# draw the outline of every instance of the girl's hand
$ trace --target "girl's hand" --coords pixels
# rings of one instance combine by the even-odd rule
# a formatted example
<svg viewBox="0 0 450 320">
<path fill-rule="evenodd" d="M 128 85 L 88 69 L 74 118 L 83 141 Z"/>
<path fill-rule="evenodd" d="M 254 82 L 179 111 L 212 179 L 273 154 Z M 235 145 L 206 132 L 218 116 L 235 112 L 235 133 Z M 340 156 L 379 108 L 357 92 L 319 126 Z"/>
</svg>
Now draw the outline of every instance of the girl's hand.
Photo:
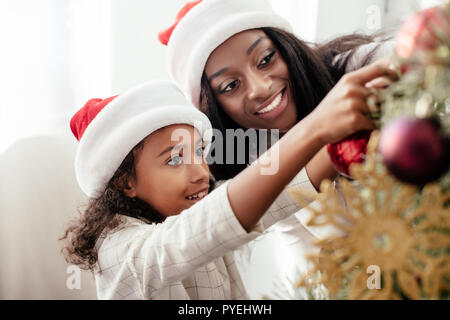
<svg viewBox="0 0 450 320">
<path fill-rule="evenodd" d="M 367 98 L 374 92 L 365 86 L 366 84 L 380 77 L 395 73 L 395 71 L 388 69 L 389 59 L 384 59 L 353 72 L 345 74 L 335 86 L 308 117 L 311 124 L 311 128 L 314 128 L 319 139 L 323 145 L 341 140 L 349 135 L 361 130 L 371 130 L 375 128 L 374 122 L 365 116 L 370 110 L 367 104 Z"/>
</svg>

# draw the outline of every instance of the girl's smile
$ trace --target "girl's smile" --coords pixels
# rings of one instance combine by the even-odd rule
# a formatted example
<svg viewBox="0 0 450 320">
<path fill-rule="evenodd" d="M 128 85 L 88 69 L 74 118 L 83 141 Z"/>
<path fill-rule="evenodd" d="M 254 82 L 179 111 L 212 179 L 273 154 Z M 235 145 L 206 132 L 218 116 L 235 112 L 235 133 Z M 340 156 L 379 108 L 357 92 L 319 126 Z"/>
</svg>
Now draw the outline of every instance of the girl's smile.
<svg viewBox="0 0 450 320">
<path fill-rule="evenodd" d="M 194 203 L 200 200 L 208 194 L 209 186 L 209 185 L 202 190 L 191 195 L 184 197 L 188 200 L 191 201 L 193 201 Z"/>
<path fill-rule="evenodd" d="M 129 182 L 129 188 L 123 191 L 130 197 L 137 197 L 147 203 L 164 216 L 175 215 L 188 208 L 206 196 L 210 187 L 209 167 L 204 158 L 204 148 L 202 138 L 197 130 L 189 125 L 176 124 L 165 127 L 154 132 L 145 139 L 143 148 L 137 156 L 136 164 L 136 179 Z"/>
</svg>

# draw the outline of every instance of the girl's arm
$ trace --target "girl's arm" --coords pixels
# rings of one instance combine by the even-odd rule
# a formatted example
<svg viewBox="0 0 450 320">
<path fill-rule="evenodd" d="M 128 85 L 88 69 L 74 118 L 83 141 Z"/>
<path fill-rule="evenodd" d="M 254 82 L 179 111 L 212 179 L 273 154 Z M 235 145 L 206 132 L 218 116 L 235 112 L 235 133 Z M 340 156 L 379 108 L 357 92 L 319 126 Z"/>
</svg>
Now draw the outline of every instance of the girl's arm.
<svg viewBox="0 0 450 320">
<path fill-rule="evenodd" d="M 306 170 L 312 185 L 315 187 L 316 191 L 319 191 L 320 185 L 323 180 L 328 179 L 332 180 L 336 179 L 339 175 L 332 162 L 327 151 L 327 147 L 323 147 L 313 158 L 306 166 Z"/>
<path fill-rule="evenodd" d="M 99 269 L 110 270 L 105 275 L 114 274 L 118 285 L 111 285 L 116 289 L 126 281 L 132 286 L 137 282 L 144 297 L 151 297 L 156 291 L 185 278 L 199 268 L 254 239 L 264 231 L 262 224 L 256 224 L 285 187 L 317 152 L 327 143 L 336 141 L 358 130 L 373 128 L 373 123 L 361 114 L 368 110 L 364 97 L 367 93 L 361 85 L 377 76 L 383 71 L 378 67 L 370 66 L 344 77 L 313 112 L 291 129 L 270 149 L 249 167 L 188 209 L 176 216 L 170 216 L 163 223 L 155 225 L 138 224 L 110 235 L 103 243 L 98 253 Z M 268 175 L 261 174 L 268 168 L 261 160 L 268 160 L 278 165 L 278 170 Z M 108 290 L 103 296 L 110 296 L 112 291 Z"/>
<path fill-rule="evenodd" d="M 263 234 L 264 230 L 274 223 L 297 211 L 300 207 L 285 193 L 280 195 L 261 220 L 249 233 L 244 229 L 231 208 L 227 193 L 228 180 L 223 183 L 202 200 L 178 215 L 169 217 L 161 224 L 146 224 L 139 220 L 130 218 L 126 226 L 121 225 L 119 230 L 109 233 L 104 241 L 97 244 L 98 252 L 98 265 L 100 270 L 108 270 L 98 276 L 98 293 L 100 298 L 108 299 L 129 294 L 131 289 L 137 286 L 141 296 L 150 299 L 154 297 L 164 297 L 168 287 L 179 285 L 177 282 L 193 274 L 196 270 L 238 248 Z M 300 171 L 290 183 L 291 185 L 313 189 L 304 170 Z M 114 278 L 108 278 L 110 274 L 115 274 Z M 106 282 L 108 286 L 102 284 Z"/>
</svg>

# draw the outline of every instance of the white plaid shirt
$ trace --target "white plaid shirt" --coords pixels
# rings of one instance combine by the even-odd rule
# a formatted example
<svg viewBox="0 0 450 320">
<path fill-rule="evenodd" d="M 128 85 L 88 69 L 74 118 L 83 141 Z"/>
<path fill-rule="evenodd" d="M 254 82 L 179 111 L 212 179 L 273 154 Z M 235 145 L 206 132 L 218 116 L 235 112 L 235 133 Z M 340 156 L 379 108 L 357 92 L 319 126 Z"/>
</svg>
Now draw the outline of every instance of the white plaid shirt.
<svg viewBox="0 0 450 320">
<path fill-rule="evenodd" d="M 98 252 L 98 269 L 95 274 L 98 299 L 173 299 L 178 300 L 199 299 L 248 299 L 242 280 L 235 262 L 233 251 L 247 249 L 247 244 L 262 234 L 268 227 L 301 209 L 285 191 L 280 195 L 251 232 L 245 231 L 231 209 L 227 194 L 227 181 L 206 197 L 178 215 L 169 217 L 163 223 L 157 224 L 147 224 L 140 220 L 127 217 L 126 222 L 99 239 L 97 244 Z M 288 187 L 296 186 L 315 191 L 304 169 L 289 183 Z"/>
</svg>

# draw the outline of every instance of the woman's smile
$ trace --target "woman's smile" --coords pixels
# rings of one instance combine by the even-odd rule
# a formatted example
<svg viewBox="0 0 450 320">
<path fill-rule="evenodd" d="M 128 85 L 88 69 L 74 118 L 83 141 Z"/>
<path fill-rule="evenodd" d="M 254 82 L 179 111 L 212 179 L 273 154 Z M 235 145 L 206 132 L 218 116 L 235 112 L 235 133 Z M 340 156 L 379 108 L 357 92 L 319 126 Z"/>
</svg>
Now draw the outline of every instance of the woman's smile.
<svg viewBox="0 0 450 320">
<path fill-rule="evenodd" d="M 288 130 L 297 122 L 297 110 L 292 95 L 288 68 L 274 44 L 262 30 L 247 30 L 233 36 L 216 48 L 209 57 L 204 70 L 217 101 L 232 120 L 244 128 L 269 129 L 278 129 L 284 132 Z"/>
<path fill-rule="evenodd" d="M 267 119 L 272 120 L 279 116 L 285 109 L 288 103 L 288 98 L 286 93 L 288 88 L 284 87 L 281 91 L 278 92 L 275 96 L 270 98 L 264 103 L 258 109 L 254 114 L 261 119 Z"/>
</svg>

